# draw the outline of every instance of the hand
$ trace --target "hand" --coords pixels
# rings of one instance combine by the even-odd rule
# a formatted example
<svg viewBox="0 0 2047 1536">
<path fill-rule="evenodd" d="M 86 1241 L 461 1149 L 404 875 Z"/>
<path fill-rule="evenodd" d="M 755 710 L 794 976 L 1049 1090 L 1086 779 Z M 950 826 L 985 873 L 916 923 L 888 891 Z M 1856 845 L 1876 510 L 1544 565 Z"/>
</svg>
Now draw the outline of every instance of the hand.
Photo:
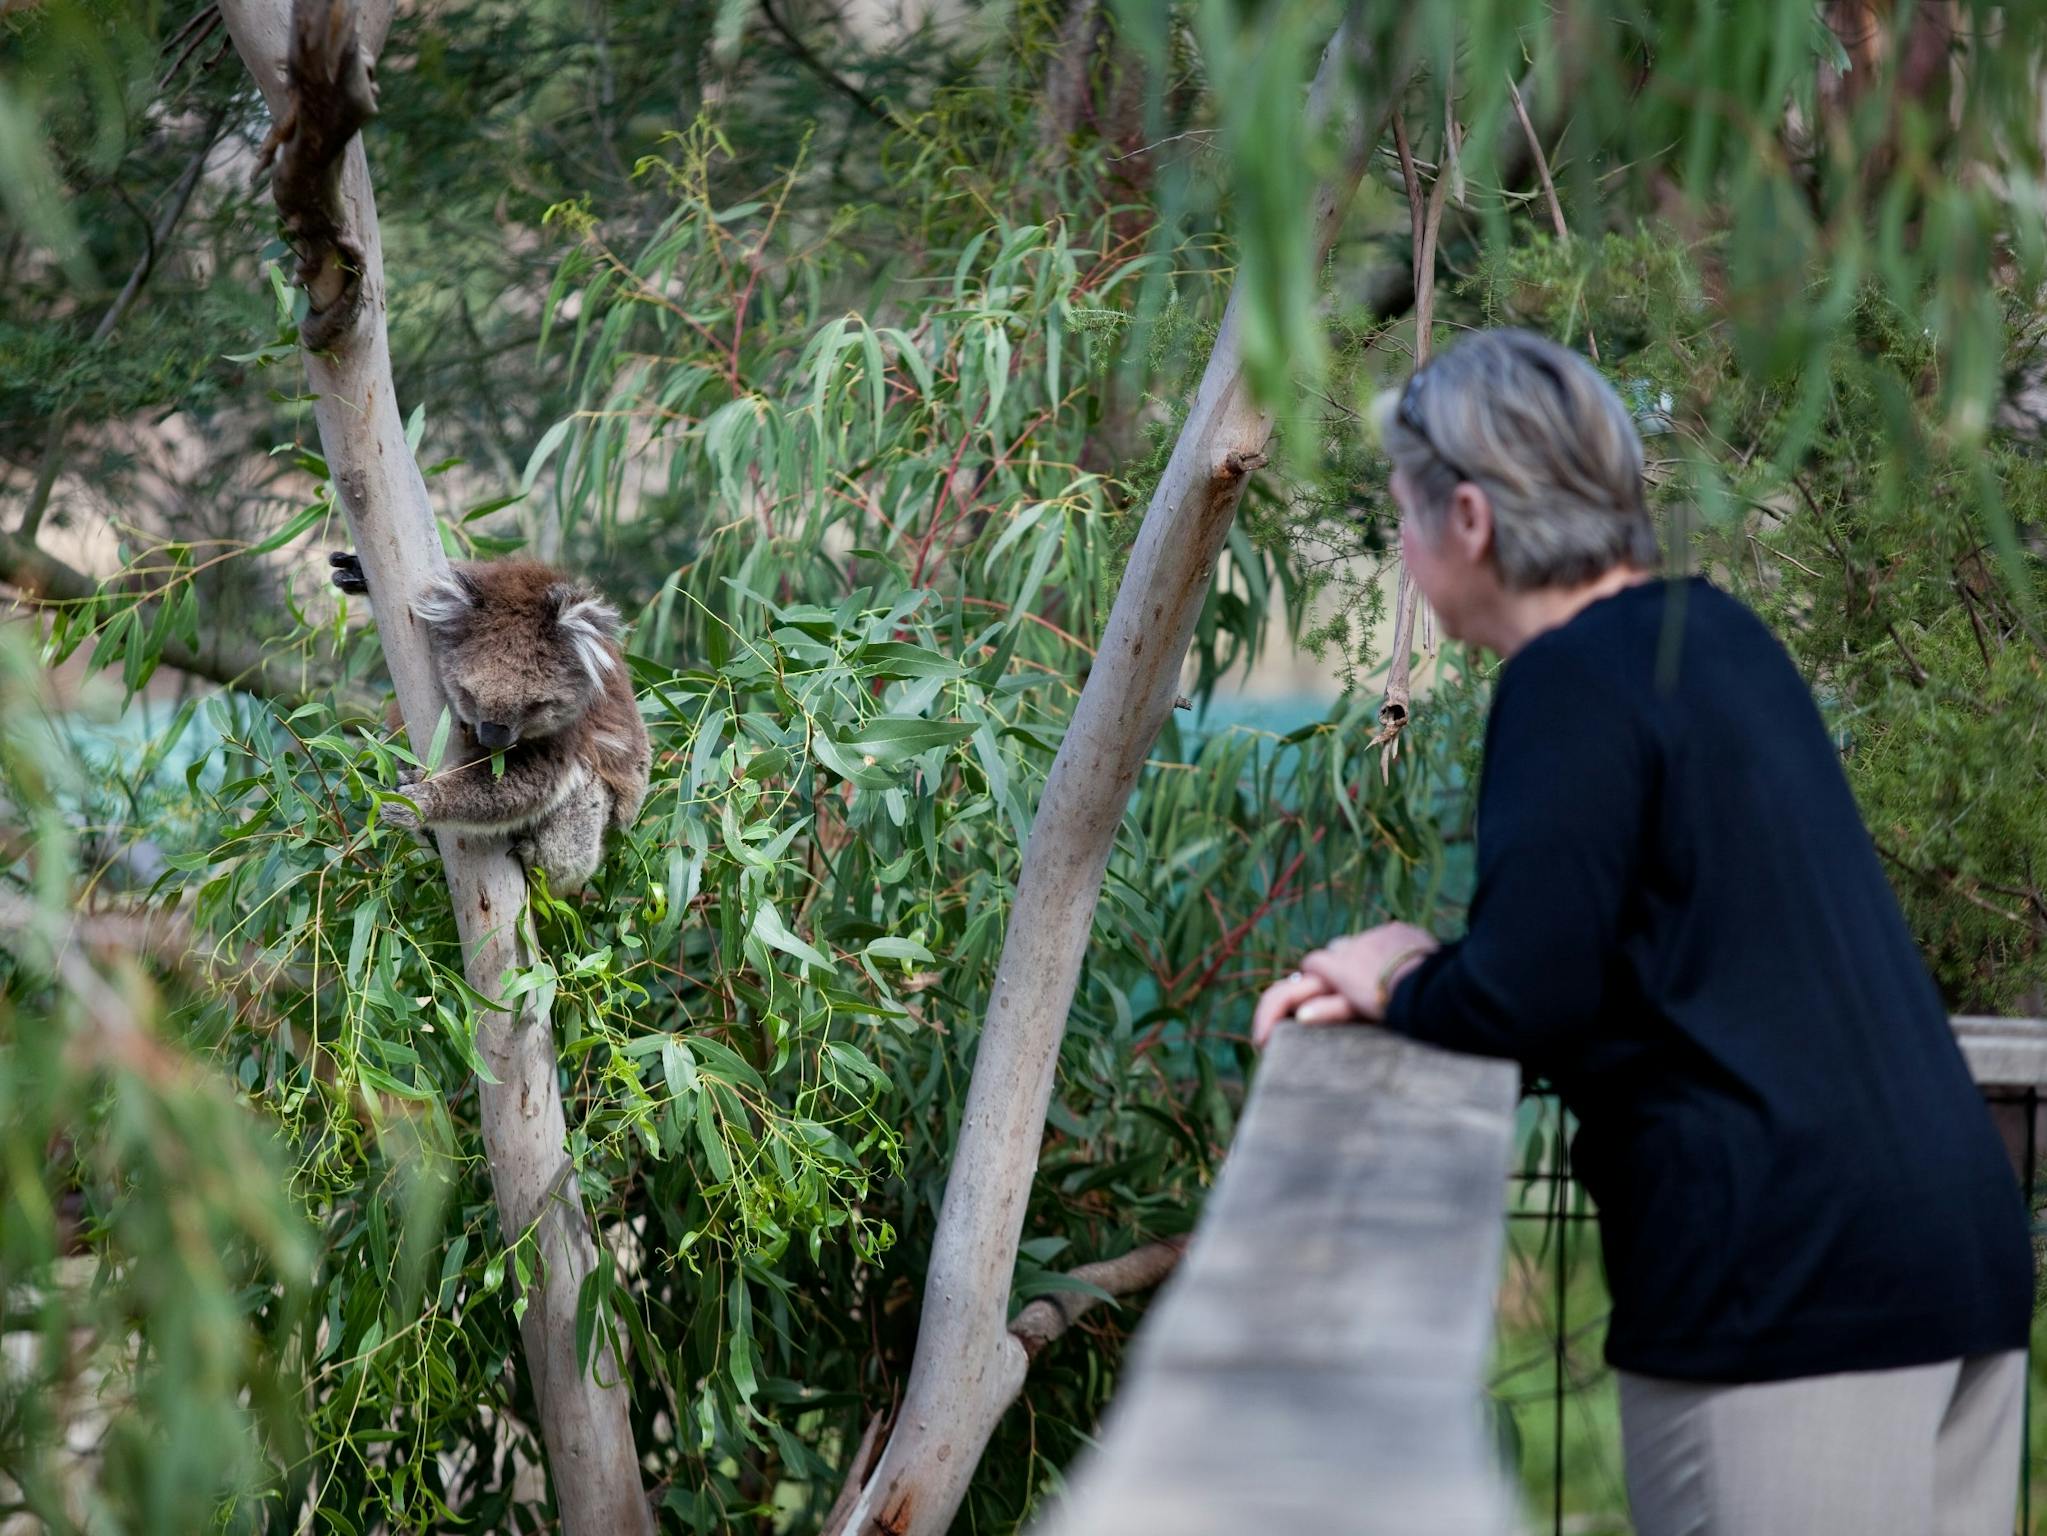
<svg viewBox="0 0 2047 1536">
<path fill-rule="evenodd" d="M 1349 1014 L 1349 1004 L 1322 979 L 1297 971 L 1269 987 L 1262 995 L 1254 1011 L 1252 1044 L 1261 1051 L 1268 1043 L 1277 1025 L 1282 1019 L 1291 1016 L 1302 1022 L 1335 1022 Z M 1341 1011 L 1336 1017 L 1323 1017 L 1332 1007 Z"/>
<path fill-rule="evenodd" d="M 1440 946 L 1435 937 L 1412 924 L 1389 923 L 1341 939 L 1304 957 L 1300 966 L 1305 978 L 1321 982 L 1326 991 L 1337 995 L 1345 1006 L 1339 1012 L 1334 1001 L 1316 999 L 1296 1013 L 1302 1023 L 1324 1023 L 1360 1019 L 1370 1022 L 1381 1022 L 1395 985 L 1421 960 Z"/>
</svg>

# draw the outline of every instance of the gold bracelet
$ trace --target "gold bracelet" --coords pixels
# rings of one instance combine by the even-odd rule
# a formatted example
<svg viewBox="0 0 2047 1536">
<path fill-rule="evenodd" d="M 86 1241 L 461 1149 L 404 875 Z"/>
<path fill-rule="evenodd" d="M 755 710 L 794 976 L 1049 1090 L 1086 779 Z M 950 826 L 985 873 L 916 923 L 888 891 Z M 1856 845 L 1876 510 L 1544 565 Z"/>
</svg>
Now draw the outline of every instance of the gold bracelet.
<svg viewBox="0 0 2047 1536">
<path fill-rule="evenodd" d="M 1399 953 L 1383 967 L 1378 980 L 1378 1009 L 1382 1022 L 1390 1008 L 1393 974 L 1411 960 L 1431 954 L 1439 946 L 1431 945 L 1413 945 Z"/>
</svg>

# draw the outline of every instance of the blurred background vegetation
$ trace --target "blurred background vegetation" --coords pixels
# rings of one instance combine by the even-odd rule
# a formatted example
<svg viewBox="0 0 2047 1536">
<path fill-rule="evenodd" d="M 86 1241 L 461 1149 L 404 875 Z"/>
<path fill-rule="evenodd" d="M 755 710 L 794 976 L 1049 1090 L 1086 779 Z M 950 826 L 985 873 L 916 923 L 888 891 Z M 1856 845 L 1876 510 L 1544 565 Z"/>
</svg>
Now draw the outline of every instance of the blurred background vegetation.
<svg viewBox="0 0 2047 1536">
<path fill-rule="evenodd" d="M 1240 271 L 1253 378 L 1281 425 L 1208 600 L 1178 713 L 1126 818 L 1066 1043 L 1015 1290 L 1021 1302 L 1079 1263 L 1191 1226 L 1242 1099 L 1248 999 L 1306 941 L 1391 916 L 1456 927 L 1487 669 L 1428 644 L 1416 721 L 1390 774 L 1370 747 L 1384 654 L 1389 503 L 1362 407 L 1413 360 L 1416 220 L 1439 219 L 1431 337 L 1519 322 L 1590 351 L 1639 412 L 1670 549 L 1759 607 L 1810 676 L 1929 962 L 1956 1012 L 2047 1012 L 2047 785 L 2041 359 L 2041 28 L 2024 7 L 1703 1 L 1351 6 L 1414 154 L 1411 186 L 1389 137 L 1327 270 L 1310 272 L 1300 210 L 1328 150 L 1301 125 L 1301 88 L 1344 6 L 1019 0 L 1005 7 L 451 0 L 398 11 L 370 131 L 398 384 L 451 552 L 535 551 L 592 574 L 621 600 L 657 758 L 653 797 L 588 899 L 539 913 L 547 959 L 510 983 L 555 999 L 575 1164 L 606 1255 L 578 1323 L 626 1341 L 637 1440 L 669 1531 L 815 1530 L 861 1428 L 907 1372 L 926 1251 L 1024 836 L 1146 499 Z M 339 527 L 299 376 L 286 253 L 251 169 L 269 123 L 208 5 L 33 0 L 0 7 L 0 568 L 23 602 L 0 630 L 0 1299 L 0 1512 L 63 1531 L 552 1529 L 512 1299 L 531 1244 L 498 1229 L 476 1129 L 471 994 L 432 855 L 366 827 L 372 789 L 394 782 L 373 633 L 320 587 Z M 1096 1423 L 1136 1308 L 1126 1303 L 1048 1351 L 984 1461 L 962 1528 L 1007 1531 L 1029 1516 Z"/>
</svg>

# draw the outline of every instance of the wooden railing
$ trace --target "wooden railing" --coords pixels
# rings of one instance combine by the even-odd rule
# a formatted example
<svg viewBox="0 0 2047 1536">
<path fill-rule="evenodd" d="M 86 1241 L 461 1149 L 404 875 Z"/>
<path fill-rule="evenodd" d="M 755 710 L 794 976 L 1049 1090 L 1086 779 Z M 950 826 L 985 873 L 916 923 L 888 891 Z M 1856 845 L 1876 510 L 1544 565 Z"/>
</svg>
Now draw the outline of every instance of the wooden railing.
<svg viewBox="0 0 2047 1536">
<path fill-rule="evenodd" d="M 1184 1261 L 1137 1336 L 1097 1452 L 1077 1464 L 1070 1496 L 1044 1536 L 1174 1536 L 1354 1533 L 1358 1536 L 1503 1536 L 1514 1528 L 1513 1503 L 1481 1405 L 1503 1241 L 1502 1202 L 1519 1081 L 1513 1065 L 1432 1051 L 1371 1028 L 1307 1030 L 1285 1024 L 1262 1062 L 1233 1147 Z"/>
<path fill-rule="evenodd" d="M 1516 1504 L 1483 1421 L 1481 1400 L 1492 1335 L 1518 1077 L 1513 1065 L 1432 1051 L 1370 1028 L 1307 1030 L 1285 1025 L 1261 1065 L 1234 1144 L 1186 1258 L 1139 1331 L 1097 1451 L 1076 1465 L 1070 1493 L 1038 1536 L 1129 1536 L 1133 1533 L 1354 1533 L 1358 1536 L 1505 1536 L 1518 1528 Z M 2029 1192 L 2047 1137 L 2047 1020 L 1956 1018 L 1956 1035 Z"/>
</svg>

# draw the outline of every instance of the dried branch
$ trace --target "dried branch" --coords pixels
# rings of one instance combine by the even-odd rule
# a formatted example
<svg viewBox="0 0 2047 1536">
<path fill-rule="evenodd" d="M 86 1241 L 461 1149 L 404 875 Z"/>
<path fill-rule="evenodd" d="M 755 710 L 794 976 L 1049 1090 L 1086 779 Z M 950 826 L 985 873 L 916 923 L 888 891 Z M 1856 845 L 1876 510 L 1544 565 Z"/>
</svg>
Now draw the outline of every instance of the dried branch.
<svg viewBox="0 0 2047 1536">
<path fill-rule="evenodd" d="M 1415 338 L 1415 370 L 1425 367 L 1430 354 L 1435 288 L 1434 266 L 1458 128 L 1446 101 L 1444 158 L 1425 199 L 1403 117 L 1397 110 L 1392 116 L 1392 127 L 1410 207 L 1413 253 Z M 1382 781 L 1388 779 L 1399 750 L 1400 738 L 1411 717 L 1413 635 L 1422 600 L 1403 561 L 1397 583 L 1395 623 L 1386 692 L 1379 711 L 1379 728 L 1370 744 L 1380 748 Z"/>
<path fill-rule="evenodd" d="M 1039 153 L 1049 155 L 1060 151 L 1080 129 L 1089 106 L 1090 72 L 1106 23 L 1102 0 L 1071 0 L 1046 75 L 1039 128 Z"/>
<path fill-rule="evenodd" d="M 159 92 L 165 91 L 194 53 L 207 42 L 222 21 L 218 7 L 209 5 L 197 12 L 166 43 L 161 51 L 167 53 L 183 42 L 182 49 L 160 78 L 157 87 Z"/>
<path fill-rule="evenodd" d="M 835 1536 L 842 1530 L 856 1505 L 876 1456 L 882 1433 L 890 1416 L 884 1412 L 877 1412 L 870 1419 L 849 1463 L 845 1480 L 839 1493 L 820 1527 L 822 1536 Z"/>
<path fill-rule="evenodd" d="M 1551 217 L 1554 230 L 1560 242 L 1568 243 L 1571 238 L 1538 131 L 1530 117 L 1518 86 L 1510 76 L 1508 82 L 1511 104 L 1525 135 Z M 1587 339 L 1590 356 L 1595 363 L 1601 359 L 1596 337 L 1588 313 L 1587 326 Z"/>
<path fill-rule="evenodd" d="M 1084 1264 L 1071 1271 L 1072 1277 L 1116 1297 L 1156 1288 L 1173 1271 L 1187 1247 L 1187 1237 L 1154 1241 L 1113 1259 Z M 1059 1291 L 1035 1298 L 1021 1309 L 1009 1332 L 1023 1344 L 1027 1357 L 1033 1359 L 1102 1299 L 1098 1296 L 1081 1291 Z"/>
<path fill-rule="evenodd" d="M 1914 688 L 1924 688 L 1929 680 L 1929 675 L 1899 632 L 1894 622 L 1886 618 L 1885 629 L 1908 668 L 1908 678 Z"/>
<path fill-rule="evenodd" d="M 1911 862 L 1879 840 L 1872 840 L 1881 857 L 1914 877 L 1947 890 L 1977 908 L 2011 923 L 2039 931 L 2047 931 L 2047 907 L 2041 907 L 2041 916 L 2030 916 L 1993 903 L 1977 892 L 1989 882 L 1966 877 L 1951 869 L 1921 866 Z M 2011 891 L 2003 887 L 1990 887 L 2003 893 L 2026 897 L 2028 893 Z"/>
<path fill-rule="evenodd" d="M 762 13 L 794 58 L 826 84 L 852 100 L 861 110 L 878 122 L 887 124 L 893 121 L 883 105 L 825 63 L 801 38 L 779 13 L 772 0 L 760 0 Z"/>
</svg>

